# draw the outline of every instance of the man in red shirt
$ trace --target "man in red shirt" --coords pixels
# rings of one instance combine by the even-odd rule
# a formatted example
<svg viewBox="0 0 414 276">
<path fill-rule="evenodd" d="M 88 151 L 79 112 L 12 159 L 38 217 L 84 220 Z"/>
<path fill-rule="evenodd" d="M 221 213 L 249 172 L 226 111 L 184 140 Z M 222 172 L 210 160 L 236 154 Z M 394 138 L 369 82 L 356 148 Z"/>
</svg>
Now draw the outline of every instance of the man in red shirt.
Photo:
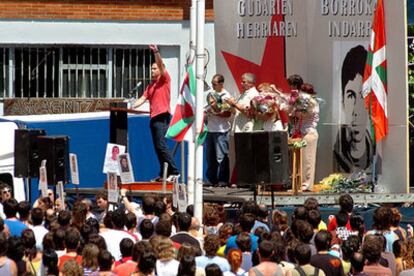
<svg viewBox="0 0 414 276">
<path fill-rule="evenodd" d="M 150 105 L 150 126 L 154 147 L 159 161 L 160 167 L 159 177 L 156 178 L 155 181 L 162 181 L 163 166 L 164 162 L 168 163 L 168 176 L 170 177 L 180 175 L 172 155 L 169 150 L 165 136 L 171 119 L 170 112 L 170 101 L 171 79 L 164 65 L 157 46 L 155 45 L 148 45 L 153 52 L 155 57 L 155 63 L 152 64 L 151 69 L 152 82 L 148 86 L 142 96 L 134 103 L 133 108 L 137 108 L 148 100 Z"/>
</svg>

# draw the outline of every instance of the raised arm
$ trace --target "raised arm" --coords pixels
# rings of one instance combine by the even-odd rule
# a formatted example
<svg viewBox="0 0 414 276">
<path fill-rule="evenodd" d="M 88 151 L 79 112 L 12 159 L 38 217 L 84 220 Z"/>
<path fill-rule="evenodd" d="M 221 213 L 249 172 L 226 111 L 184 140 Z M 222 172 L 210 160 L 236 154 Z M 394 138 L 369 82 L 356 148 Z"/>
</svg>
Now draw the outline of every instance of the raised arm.
<svg viewBox="0 0 414 276">
<path fill-rule="evenodd" d="M 164 76 L 165 68 L 163 61 L 158 49 L 157 45 L 153 44 L 152 43 L 149 47 L 153 52 L 155 57 L 155 61 L 159 69 L 161 75 Z"/>
</svg>

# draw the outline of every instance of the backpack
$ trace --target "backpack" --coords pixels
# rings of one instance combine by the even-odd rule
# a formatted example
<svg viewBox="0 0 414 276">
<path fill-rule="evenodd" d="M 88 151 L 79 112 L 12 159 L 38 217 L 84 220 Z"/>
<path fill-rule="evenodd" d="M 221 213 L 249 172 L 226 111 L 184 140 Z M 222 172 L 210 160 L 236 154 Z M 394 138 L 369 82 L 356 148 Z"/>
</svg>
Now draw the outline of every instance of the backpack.
<svg viewBox="0 0 414 276">
<path fill-rule="evenodd" d="M 303 269 L 298 265 L 295 265 L 295 270 L 299 272 L 298 273 L 301 275 L 299 276 L 307 276 Z M 319 274 L 319 268 L 315 267 L 314 276 L 318 276 Z"/>
</svg>

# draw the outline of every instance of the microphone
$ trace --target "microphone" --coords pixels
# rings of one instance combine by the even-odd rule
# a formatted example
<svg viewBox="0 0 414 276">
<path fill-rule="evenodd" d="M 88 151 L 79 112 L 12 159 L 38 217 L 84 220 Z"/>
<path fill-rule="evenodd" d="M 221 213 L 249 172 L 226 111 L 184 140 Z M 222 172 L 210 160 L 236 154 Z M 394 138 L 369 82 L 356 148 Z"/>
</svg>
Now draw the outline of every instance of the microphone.
<svg viewBox="0 0 414 276">
<path fill-rule="evenodd" d="M 134 93 L 132 92 L 138 91 L 138 90 L 141 86 L 142 85 L 142 81 L 139 81 L 134 88 L 129 91 L 128 96 L 129 98 L 133 98 L 134 97 Z"/>
</svg>

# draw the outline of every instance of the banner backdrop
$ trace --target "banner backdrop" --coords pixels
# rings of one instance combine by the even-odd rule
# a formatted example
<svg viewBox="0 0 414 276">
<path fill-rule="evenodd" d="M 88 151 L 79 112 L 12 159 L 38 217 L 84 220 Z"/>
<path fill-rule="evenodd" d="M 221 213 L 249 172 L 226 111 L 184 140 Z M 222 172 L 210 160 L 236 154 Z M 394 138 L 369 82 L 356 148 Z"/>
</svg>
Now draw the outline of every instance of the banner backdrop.
<svg viewBox="0 0 414 276">
<path fill-rule="evenodd" d="M 374 150 L 370 137 L 368 116 L 361 93 L 362 79 L 376 0 L 214 0 L 217 73 L 222 73 L 226 78 L 225 87 L 235 96 L 241 91 L 241 75 L 247 71 L 257 74 L 257 83 L 270 82 L 283 89 L 287 89 L 285 78 L 292 74 L 300 74 L 306 82 L 313 84 L 318 94 L 326 103 L 320 105 L 319 137 L 316 170 L 316 182 L 334 172 L 352 173 L 357 170 L 363 170 L 369 174 L 372 172 L 372 161 Z M 379 174 L 377 192 L 408 193 L 408 105 L 406 39 L 406 0 L 384 0 L 387 43 L 388 83 L 388 107 L 389 135 L 377 146 L 378 158 L 376 169 Z"/>
</svg>

